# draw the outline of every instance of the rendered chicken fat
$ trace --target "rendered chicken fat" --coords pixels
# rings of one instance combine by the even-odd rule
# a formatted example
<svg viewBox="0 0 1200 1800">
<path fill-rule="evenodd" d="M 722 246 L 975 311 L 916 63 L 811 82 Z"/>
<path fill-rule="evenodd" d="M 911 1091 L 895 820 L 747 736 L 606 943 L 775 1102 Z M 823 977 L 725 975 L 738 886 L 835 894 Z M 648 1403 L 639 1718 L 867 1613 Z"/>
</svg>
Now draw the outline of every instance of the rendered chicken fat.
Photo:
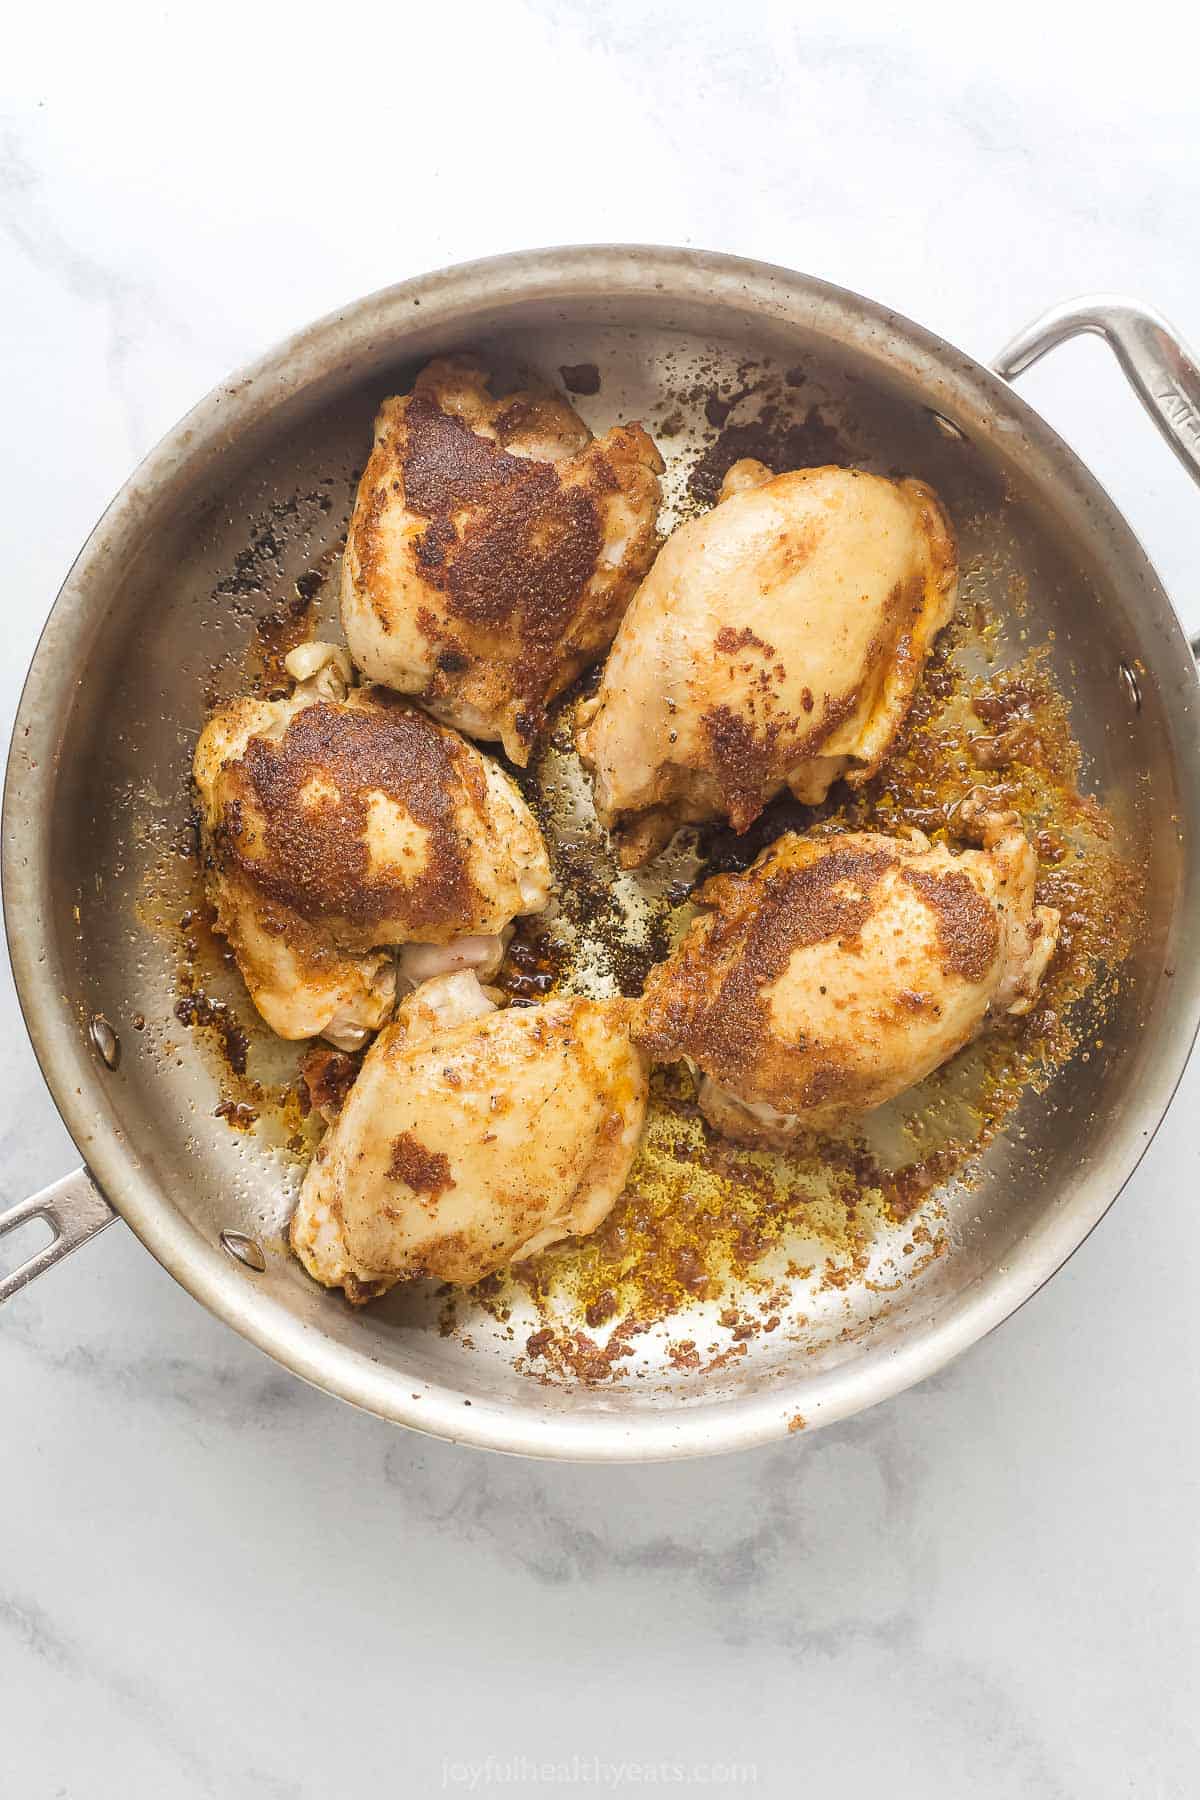
<svg viewBox="0 0 1200 1800">
<path fill-rule="evenodd" d="M 291 1246 L 317 1281 L 342 1288 L 353 1302 L 369 1300 L 404 1278 L 422 1276 L 465 1285 L 567 1237 L 587 1234 L 599 1225 L 623 1190 L 644 1117 L 648 1085 L 643 1057 L 629 1039 L 629 1002 L 555 999 L 534 1007 L 494 1011 L 472 974 L 458 973 L 429 982 L 412 993 L 371 1047 L 343 1109 L 309 1167 L 291 1229 Z"/>
<path fill-rule="evenodd" d="M 290 1040 L 321 1034 L 342 1049 L 357 1049 L 393 1009 L 397 975 L 389 947 L 403 945 L 401 969 L 410 981 L 461 965 L 495 969 L 511 919 L 543 908 L 550 894 L 549 864 L 538 827 L 507 775 L 472 746 L 381 689 L 349 689 L 346 653 L 332 646 L 307 644 L 289 654 L 288 669 L 302 679 L 287 700 L 240 699 L 222 708 L 209 720 L 196 747 L 194 774 L 200 801 L 205 871 L 218 929 L 228 938 L 255 1005 L 273 1030 Z"/>
<path fill-rule="evenodd" d="M 662 460 L 641 425 L 620 426 L 595 441 L 565 399 L 537 383 L 503 396 L 492 393 L 490 376 L 475 358 L 462 355 L 436 360 L 421 373 L 412 394 L 385 400 L 376 422 L 375 445 L 360 484 L 343 563 L 342 620 L 353 659 L 367 676 L 419 699 L 432 714 L 474 737 L 502 740 L 507 755 L 523 765 L 544 722 L 546 704 L 609 645 L 626 605 L 654 556 Z"/>
<path fill-rule="evenodd" d="M 874 834 L 780 838 L 744 875 L 717 877 L 700 892 L 704 911 L 670 959 L 651 973 L 634 1035 L 660 1061 L 688 1059 L 704 1074 L 700 1104 L 714 1127 L 742 1141 L 780 1144 L 802 1127 L 824 1129 L 871 1110 L 922 1079 L 976 1036 L 991 1016 L 1027 1012 L 1057 941 L 1059 914 L 1033 904 L 1037 861 L 1016 816 L 969 805 L 960 811 L 963 828 L 981 836 L 984 848 L 955 853 L 915 832 L 906 840 Z"/>
<path fill-rule="evenodd" d="M 784 786 L 808 804 L 821 801 L 837 777 L 860 783 L 878 768 L 906 714 L 935 635 L 954 613 L 958 569 L 953 531 L 933 491 L 923 484 L 830 467 L 772 475 L 762 464 L 747 460 L 729 470 L 717 507 L 673 532 L 620 624 L 597 695 L 578 710 L 578 750 L 593 776 L 598 815 L 617 836 L 622 863 L 633 867 L 658 850 L 680 823 L 727 817 L 740 832 Z"/>
</svg>

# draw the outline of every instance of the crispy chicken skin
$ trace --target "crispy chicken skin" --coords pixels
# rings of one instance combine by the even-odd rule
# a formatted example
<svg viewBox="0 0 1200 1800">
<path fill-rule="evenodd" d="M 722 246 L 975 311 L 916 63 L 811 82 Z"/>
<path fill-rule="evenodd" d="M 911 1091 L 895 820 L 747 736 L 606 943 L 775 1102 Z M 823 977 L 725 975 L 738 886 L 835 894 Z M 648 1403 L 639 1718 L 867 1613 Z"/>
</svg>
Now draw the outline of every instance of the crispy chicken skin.
<svg viewBox="0 0 1200 1800">
<path fill-rule="evenodd" d="M 879 767 L 905 717 L 935 635 L 952 617 L 958 584 L 954 532 L 934 492 L 924 484 L 827 466 L 773 476 L 761 463 L 746 459 L 729 469 L 716 508 L 672 533 L 621 622 L 596 696 L 578 709 L 578 751 L 592 773 L 598 817 L 616 836 L 623 865 L 635 866 L 660 849 L 679 824 L 726 817 L 741 832 L 785 786 L 805 803 L 818 803 L 839 776 L 860 784 Z"/>
<path fill-rule="evenodd" d="M 411 982 L 463 964 L 492 971 L 503 953 L 503 934 L 515 916 L 541 910 L 550 895 L 549 863 L 537 824 L 508 777 L 473 746 L 382 688 L 350 688 L 346 653 L 325 644 L 304 644 L 287 658 L 297 686 L 286 700 L 241 699 L 224 706 L 207 721 L 192 765 L 201 807 L 202 853 L 217 929 L 228 938 L 253 1000 L 271 1029 L 289 1040 L 322 1034 L 342 1050 L 356 1049 L 391 1014 L 398 976 L 390 948 L 400 945 L 399 972 Z"/>
<path fill-rule="evenodd" d="M 1016 816 L 969 802 L 960 810 L 961 824 L 984 845 L 957 853 L 914 832 L 907 838 L 862 834 L 781 837 L 743 875 L 715 877 L 699 894 L 704 910 L 670 959 L 651 972 L 633 1035 L 657 1061 L 689 1060 L 703 1075 L 699 1104 L 713 1127 L 742 1142 L 781 1145 L 802 1128 L 825 1129 L 878 1107 L 943 1064 L 999 1014 L 1027 1012 L 1057 942 L 1059 914 L 1033 903 L 1037 860 Z"/>
<path fill-rule="evenodd" d="M 436 717 L 475 738 L 501 741 L 509 758 L 523 766 L 543 725 L 547 703 L 604 651 L 655 553 L 662 459 L 641 425 L 618 426 L 596 441 L 563 397 L 539 384 L 498 396 L 483 365 L 472 355 L 438 358 L 419 375 L 411 394 L 385 399 L 376 422 L 374 447 L 360 484 L 343 561 L 342 620 L 352 658 L 369 678 L 416 697 Z"/>
<path fill-rule="evenodd" d="M 533 1007 L 495 1011 L 473 975 L 459 973 L 432 980 L 412 993 L 368 1051 L 356 1082 L 306 1174 L 291 1229 L 291 1246 L 315 1280 L 342 1288 L 353 1303 L 369 1300 L 405 1278 L 422 1276 L 466 1285 L 565 1238 L 583 1235 L 598 1227 L 624 1188 L 643 1122 L 647 1093 L 646 1063 L 629 1037 L 630 1002 L 553 999 Z"/>
</svg>

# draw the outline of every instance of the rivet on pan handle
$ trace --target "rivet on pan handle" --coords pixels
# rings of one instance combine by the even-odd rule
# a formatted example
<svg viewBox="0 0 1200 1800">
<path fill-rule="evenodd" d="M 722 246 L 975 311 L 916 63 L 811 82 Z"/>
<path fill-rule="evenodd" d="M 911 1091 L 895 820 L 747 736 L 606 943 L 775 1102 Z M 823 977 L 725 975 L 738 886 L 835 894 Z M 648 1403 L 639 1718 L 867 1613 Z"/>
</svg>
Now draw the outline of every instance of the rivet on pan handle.
<svg viewBox="0 0 1200 1800">
<path fill-rule="evenodd" d="M 1123 296 L 1100 294 L 1083 296 L 1051 308 L 1016 335 L 992 363 L 996 373 L 1011 381 L 1058 344 L 1075 335 L 1088 332 L 1102 336 L 1114 352 L 1126 376 L 1168 444 L 1193 478 L 1200 482 L 1200 363 L 1166 319 L 1155 310 Z M 1200 633 L 1191 640 L 1193 652 L 1200 656 Z"/>
<path fill-rule="evenodd" d="M 56 1232 L 53 1241 L 0 1281 L 0 1303 L 9 1299 L 30 1282 L 108 1226 L 118 1216 L 101 1194 L 87 1169 L 82 1167 L 37 1194 L 0 1212 L 0 1238 L 28 1221 L 41 1218 Z"/>
</svg>

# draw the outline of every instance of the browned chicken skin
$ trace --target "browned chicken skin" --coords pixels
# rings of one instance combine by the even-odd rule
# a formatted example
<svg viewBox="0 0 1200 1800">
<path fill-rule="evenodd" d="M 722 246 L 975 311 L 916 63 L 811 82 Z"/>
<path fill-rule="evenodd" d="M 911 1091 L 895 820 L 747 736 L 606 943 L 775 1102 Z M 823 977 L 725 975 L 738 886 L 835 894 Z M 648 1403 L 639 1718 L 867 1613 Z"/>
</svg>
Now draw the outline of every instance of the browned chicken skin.
<svg viewBox="0 0 1200 1800">
<path fill-rule="evenodd" d="M 597 1228 L 620 1195 L 637 1146 L 647 1095 L 646 1061 L 629 1039 L 630 1003 L 566 998 L 496 1011 L 473 976 L 461 971 L 418 986 L 370 1048 L 354 1086 L 308 1171 L 291 1228 L 291 1246 L 317 1281 L 342 1288 L 355 1303 L 370 1299 L 404 1278 L 426 1276 L 457 1284 L 474 1283 L 507 1263 Z"/>
<path fill-rule="evenodd" d="M 549 865 L 538 827 L 509 778 L 476 748 L 383 688 L 348 688 L 349 662 L 334 646 L 306 644 L 289 655 L 289 668 L 301 678 L 289 698 L 270 701 L 246 698 L 221 707 L 202 732 L 194 758 L 207 880 L 220 931 L 228 937 L 255 1004 L 272 1029 L 288 1039 L 322 1034 L 342 1049 L 357 1048 L 390 1014 L 397 987 L 391 949 L 400 946 L 399 971 L 410 983 L 460 965 L 494 970 L 503 952 L 503 934 L 514 917 L 542 909 L 550 893 Z"/>
<path fill-rule="evenodd" d="M 546 705 L 605 649 L 655 553 L 662 459 L 641 425 L 616 427 L 596 441 L 563 397 L 540 385 L 497 396 L 481 363 L 472 356 L 438 358 L 421 373 L 411 394 L 385 400 L 376 423 L 375 445 L 361 481 L 343 563 L 342 620 L 352 658 L 369 678 L 416 697 L 433 715 L 478 739 L 499 739 L 512 760 L 524 765 L 544 724 Z"/>
<path fill-rule="evenodd" d="M 740 832 L 786 786 L 807 804 L 821 801 L 836 778 L 862 782 L 879 766 L 905 716 L 934 637 L 954 610 L 957 573 L 954 534 L 936 496 L 925 484 L 826 466 L 773 475 L 760 463 L 746 459 L 729 469 L 717 507 L 673 532 L 621 622 L 596 696 L 579 708 L 577 742 L 593 778 L 598 816 L 615 835 L 625 867 L 645 861 L 685 822 L 727 817 Z"/>
<path fill-rule="evenodd" d="M 974 1038 L 992 1016 L 1027 1012 L 1057 941 L 1059 915 L 1033 903 L 1037 861 L 1015 813 L 990 812 L 970 802 L 959 811 L 963 829 L 982 838 L 983 848 L 956 853 L 915 833 L 904 839 L 869 833 L 781 837 L 743 875 L 716 877 L 699 894 L 704 910 L 669 960 L 651 972 L 634 1035 L 659 1061 L 690 1060 L 703 1074 L 700 1103 L 711 1124 L 740 1141 L 781 1144 L 802 1127 L 825 1128 L 867 1112 L 919 1081 Z"/>
</svg>

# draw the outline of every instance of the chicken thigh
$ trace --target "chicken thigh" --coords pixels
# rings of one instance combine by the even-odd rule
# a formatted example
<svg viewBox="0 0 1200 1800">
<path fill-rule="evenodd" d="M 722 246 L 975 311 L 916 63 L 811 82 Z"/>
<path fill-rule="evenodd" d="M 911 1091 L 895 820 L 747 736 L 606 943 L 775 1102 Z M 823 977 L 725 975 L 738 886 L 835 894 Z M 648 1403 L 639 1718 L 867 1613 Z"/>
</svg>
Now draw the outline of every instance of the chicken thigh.
<svg viewBox="0 0 1200 1800">
<path fill-rule="evenodd" d="M 745 459 L 728 471 L 717 507 L 673 532 L 621 622 L 597 695 L 578 710 L 578 750 L 593 776 L 598 817 L 616 834 L 622 864 L 635 867 L 662 846 L 680 823 L 726 818 L 741 832 L 785 786 L 805 803 L 818 803 L 839 776 L 860 784 L 879 767 L 904 719 L 935 635 L 953 616 L 958 562 L 952 527 L 931 488 L 832 466 L 773 475 L 760 463 Z"/>
<path fill-rule="evenodd" d="M 470 744 L 382 688 L 350 688 L 346 653 L 329 644 L 304 644 L 286 662 L 298 685 L 286 700 L 235 700 L 215 713 L 200 736 L 194 759 L 206 879 L 218 930 L 228 938 L 256 1008 L 275 1032 L 292 1040 L 320 1034 L 343 1050 L 356 1049 L 392 1012 L 398 970 L 390 949 L 400 945 L 399 972 L 410 983 L 460 965 L 493 972 L 503 955 L 504 934 L 514 917 L 543 909 L 550 892 L 549 863 L 537 824 L 509 778 Z"/>
<path fill-rule="evenodd" d="M 564 398 L 538 385 L 501 396 L 492 393 L 489 375 L 474 357 L 461 355 L 437 359 L 420 374 L 412 394 L 385 400 L 376 421 L 374 448 L 360 483 L 343 562 L 342 619 L 352 658 L 368 677 L 418 698 L 433 715 L 478 739 L 499 740 L 512 760 L 524 766 L 545 718 L 546 705 L 608 646 L 630 598 L 654 557 L 663 463 L 641 425 L 617 426 L 596 441 Z"/>
<path fill-rule="evenodd" d="M 629 1037 L 630 1002 L 555 998 L 533 1007 L 495 1011 L 472 974 L 458 973 L 430 981 L 412 993 L 371 1047 L 337 1121 L 324 1138 L 306 1176 L 291 1227 L 291 1246 L 317 1281 L 342 1288 L 353 1303 L 369 1300 L 405 1278 L 421 1276 L 471 1285 L 504 1265 L 596 1228 L 620 1195 L 637 1146 L 647 1097 L 646 1064 Z"/>
<path fill-rule="evenodd" d="M 919 1081 L 975 1037 L 992 1017 L 1028 1011 L 1057 941 L 1059 914 L 1033 903 L 1037 860 L 1016 816 L 967 803 L 960 812 L 964 828 L 981 838 L 984 847 L 956 853 L 916 832 L 903 839 L 869 833 L 810 837 L 789 833 L 768 849 L 744 875 L 715 877 L 700 893 L 703 912 L 670 959 L 650 974 L 634 1036 L 659 1061 L 689 1060 L 703 1075 L 699 1104 L 712 1125 L 739 1141 L 780 1145 L 802 1128 L 824 1129 L 873 1109 Z"/>
</svg>

